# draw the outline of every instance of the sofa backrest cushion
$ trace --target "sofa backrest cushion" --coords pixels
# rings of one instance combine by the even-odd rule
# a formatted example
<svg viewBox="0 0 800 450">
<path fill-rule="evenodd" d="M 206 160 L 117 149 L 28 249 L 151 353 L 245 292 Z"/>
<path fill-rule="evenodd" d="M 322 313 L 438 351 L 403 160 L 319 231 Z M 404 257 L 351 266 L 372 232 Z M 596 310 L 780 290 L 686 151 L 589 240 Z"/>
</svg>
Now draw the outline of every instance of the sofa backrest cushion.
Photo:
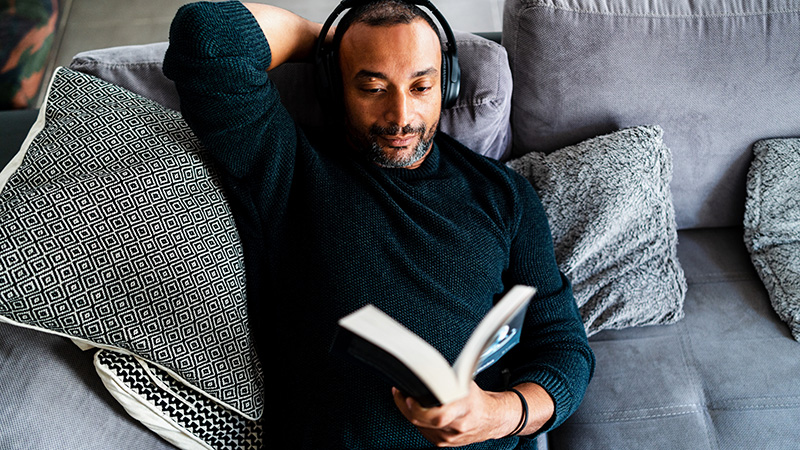
<svg viewBox="0 0 800 450">
<path fill-rule="evenodd" d="M 499 44 L 471 33 L 455 32 L 461 70 L 461 93 L 455 105 L 443 111 L 440 123 L 441 130 L 449 134 L 474 151 L 496 159 L 506 158 L 510 151 L 510 118 L 512 86 L 510 69 L 505 49 Z M 73 59 L 69 67 L 74 70 L 89 74 L 126 88 L 175 110 L 180 110 L 180 102 L 173 82 L 165 77 L 161 70 L 163 59 L 168 43 L 160 43 L 115 47 L 79 53 Z M 321 108 L 315 94 L 312 64 L 291 62 L 271 71 L 270 77 L 280 92 L 283 104 L 301 126 L 312 133 L 325 123 Z"/>
<path fill-rule="evenodd" d="M 514 81 L 512 105 L 513 155 L 518 156 L 531 151 L 547 152 L 622 128 L 641 125 L 660 125 L 674 158 L 673 199 L 679 228 L 742 225 L 744 207 L 746 172 L 752 157 L 752 144 L 762 138 L 800 136 L 800 0 L 774 0 L 766 2 L 743 2 L 739 0 L 707 0 L 699 2 L 604 0 L 507 0 L 504 13 L 503 45 L 507 48 Z"/>
</svg>

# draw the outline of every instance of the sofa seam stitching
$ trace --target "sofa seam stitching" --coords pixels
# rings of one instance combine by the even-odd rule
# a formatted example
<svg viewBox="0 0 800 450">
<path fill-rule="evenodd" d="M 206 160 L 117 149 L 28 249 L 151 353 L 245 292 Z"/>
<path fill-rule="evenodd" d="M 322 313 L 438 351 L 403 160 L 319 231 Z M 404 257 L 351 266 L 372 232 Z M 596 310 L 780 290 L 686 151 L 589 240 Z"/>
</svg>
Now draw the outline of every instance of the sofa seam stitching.
<svg viewBox="0 0 800 450">
<path fill-rule="evenodd" d="M 687 375 L 696 383 L 689 384 L 694 386 L 695 395 L 702 399 L 701 405 L 709 405 L 707 393 L 702 383 L 702 379 L 698 374 L 696 368 L 698 364 L 693 364 L 690 369 L 687 358 L 691 357 L 693 362 L 697 363 L 697 359 L 693 345 L 692 336 L 685 332 L 681 337 L 682 346 L 684 350 L 684 362 Z M 706 438 L 710 448 L 719 449 L 719 444 L 714 436 L 716 435 L 713 420 L 707 412 L 707 406 L 699 410 L 702 414 Z M 691 369 L 692 374 L 689 373 Z"/>
<path fill-rule="evenodd" d="M 674 417 L 699 413 L 701 414 L 707 411 L 711 412 L 724 411 L 737 411 L 760 410 L 779 408 L 793 408 L 800 407 L 800 403 L 777 403 L 773 404 L 758 405 L 735 408 L 728 408 L 712 407 L 708 405 L 697 404 L 698 409 L 687 411 L 649 415 L 642 415 L 592 420 L 570 420 L 568 424 L 575 425 L 584 425 L 604 423 L 628 422 L 632 421 L 643 420 L 658 419 L 668 417 Z M 614 414 L 610 412 L 598 413 L 607 415 Z"/>
<path fill-rule="evenodd" d="M 562 11 L 613 17 L 647 18 L 662 19 L 692 19 L 715 18 L 728 18 L 751 17 L 787 14 L 800 12 L 800 9 L 782 9 L 769 11 L 730 13 L 712 13 L 704 14 L 700 13 L 682 14 L 637 13 L 629 12 L 597 11 L 586 9 L 576 9 L 563 6 L 536 4 L 527 4 L 530 9 L 546 9 L 556 11 Z"/>
<path fill-rule="evenodd" d="M 102 66 L 111 68 L 120 67 L 129 67 L 146 66 L 150 66 L 154 64 L 160 64 L 164 61 L 155 60 L 149 61 L 141 61 L 125 63 L 112 63 L 101 61 L 97 61 L 82 59 L 76 59 L 71 62 L 70 67 L 75 66 L 93 66 L 97 67 Z"/>
<path fill-rule="evenodd" d="M 627 409 L 616 411 L 603 411 L 591 413 L 597 415 L 606 415 L 606 416 L 624 413 L 632 413 L 683 408 L 699 408 L 713 410 L 728 409 L 715 405 L 721 405 L 727 403 L 734 403 L 738 401 L 757 400 L 777 400 L 796 399 L 799 401 L 792 403 L 788 403 L 784 401 L 783 403 L 772 403 L 768 405 L 781 406 L 787 406 L 800 405 L 800 396 L 791 395 L 778 397 L 769 396 L 734 398 L 715 401 L 707 403 L 698 403 L 698 402 L 673 405 Z M 732 409 L 739 409 L 737 408 L 729 408 Z"/>
<path fill-rule="evenodd" d="M 622 418 L 612 418 L 596 420 L 582 421 L 570 421 L 569 424 L 590 424 L 603 423 L 626 422 L 640 420 L 658 419 L 668 417 L 673 417 L 698 413 L 703 412 L 699 408 L 698 410 L 668 413 L 653 415 L 648 415 L 634 416 Z"/>
</svg>

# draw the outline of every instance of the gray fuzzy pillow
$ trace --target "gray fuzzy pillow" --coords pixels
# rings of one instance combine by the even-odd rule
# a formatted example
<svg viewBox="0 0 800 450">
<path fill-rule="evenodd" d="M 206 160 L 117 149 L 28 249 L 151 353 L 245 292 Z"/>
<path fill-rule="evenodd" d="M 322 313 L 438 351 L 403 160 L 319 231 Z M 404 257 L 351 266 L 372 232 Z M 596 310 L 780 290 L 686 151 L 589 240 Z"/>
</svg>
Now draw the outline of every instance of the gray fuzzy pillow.
<svg viewBox="0 0 800 450">
<path fill-rule="evenodd" d="M 584 321 L 587 334 L 591 335 L 605 329 L 618 329 L 636 326 L 674 323 L 683 317 L 683 305 L 686 289 L 686 280 L 676 255 L 677 235 L 674 210 L 669 187 L 672 171 L 671 151 L 662 142 L 662 129 L 657 126 L 644 126 L 622 130 L 547 154 L 530 153 L 507 163 L 510 167 L 528 179 L 537 190 L 550 221 L 557 261 L 561 269 L 573 283 L 575 297 Z"/>
<path fill-rule="evenodd" d="M 759 141 L 754 146 L 754 157 L 748 174 L 744 226 L 744 239 L 755 267 L 765 285 L 774 309 L 782 320 L 787 323 L 794 338 L 800 342 L 800 138 L 790 139 L 775 139 Z"/>
</svg>

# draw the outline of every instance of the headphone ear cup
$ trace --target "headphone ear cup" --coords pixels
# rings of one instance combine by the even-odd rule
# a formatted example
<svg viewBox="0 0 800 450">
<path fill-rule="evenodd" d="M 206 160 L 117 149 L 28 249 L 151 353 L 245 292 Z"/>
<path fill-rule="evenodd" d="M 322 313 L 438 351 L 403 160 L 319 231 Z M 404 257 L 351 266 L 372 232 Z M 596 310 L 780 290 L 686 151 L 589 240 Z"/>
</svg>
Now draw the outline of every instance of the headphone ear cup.
<svg viewBox="0 0 800 450">
<path fill-rule="evenodd" d="M 451 107 L 455 104 L 460 92 L 460 81 L 461 77 L 460 68 L 457 55 L 448 51 L 443 53 L 442 62 L 443 71 L 442 76 L 442 108 L 447 108 Z"/>
<path fill-rule="evenodd" d="M 324 111 L 332 111 L 337 102 L 337 96 L 340 86 L 336 61 L 335 52 L 331 51 L 327 51 L 317 56 L 315 72 L 317 96 Z"/>
<path fill-rule="evenodd" d="M 325 57 L 324 55 L 317 55 L 315 60 L 314 75 L 316 94 L 319 101 L 324 109 L 329 102 L 328 96 L 329 86 L 326 65 L 324 61 Z"/>
</svg>

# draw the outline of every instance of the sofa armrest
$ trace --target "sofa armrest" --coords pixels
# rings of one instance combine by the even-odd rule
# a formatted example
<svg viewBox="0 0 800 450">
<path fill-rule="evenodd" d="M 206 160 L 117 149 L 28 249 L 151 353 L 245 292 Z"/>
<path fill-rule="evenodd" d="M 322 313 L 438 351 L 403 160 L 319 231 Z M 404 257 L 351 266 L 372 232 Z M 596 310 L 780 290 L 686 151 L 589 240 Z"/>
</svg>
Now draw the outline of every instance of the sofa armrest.
<svg viewBox="0 0 800 450">
<path fill-rule="evenodd" d="M 0 170 L 5 167 L 19 150 L 27 135 L 38 115 L 38 110 L 32 109 L 27 110 L 18 110 L 0 111 L 0 123 L 3 124 L 0 128 Z"/>
<path fill-rule="evenodd" d="M 500 44 L 502 40 L 502 32 L 476 32 L 475 35 L 494 42 Z"/>
</svg>

